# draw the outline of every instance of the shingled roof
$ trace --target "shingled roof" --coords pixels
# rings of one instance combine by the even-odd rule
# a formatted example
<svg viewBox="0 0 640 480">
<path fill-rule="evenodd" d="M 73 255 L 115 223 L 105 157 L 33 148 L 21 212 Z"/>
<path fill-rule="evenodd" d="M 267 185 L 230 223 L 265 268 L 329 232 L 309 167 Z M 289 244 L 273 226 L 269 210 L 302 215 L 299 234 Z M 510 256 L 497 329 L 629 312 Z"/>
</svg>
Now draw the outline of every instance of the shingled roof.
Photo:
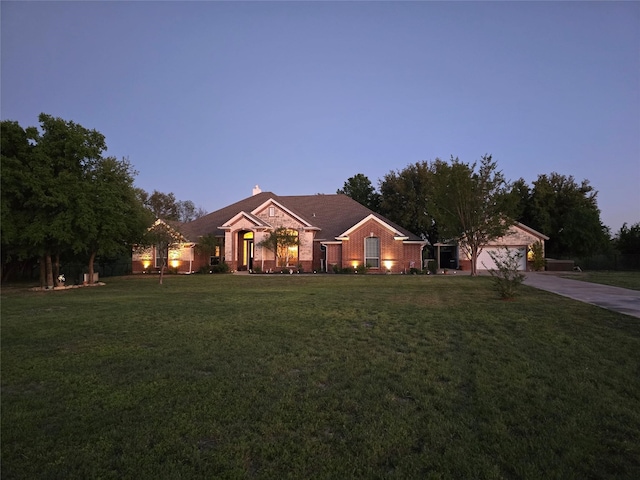
<svg viewBox="0 0 640 480">
<path fill-rule="evenodd" d="M 368 216 L 373 215 L 394 228 L 413 241 L 421 241 L 419 237 L 369 209 L 344 194 L 325 194 L 294 196 L 279 196 L 269 192 L 261 192 L 188 223 L 182 224 L 180 232 L 191 241 L 196 242 L 199 237 L 210 234 L 217 236 L 224 236 L 225 231 L 219 228 L 238 213 L 243 211 L 249 213 L 272 198 L 278 203 L 320 230 L 316 236 L 316 240 L 332 240 Z"/>
</svg>

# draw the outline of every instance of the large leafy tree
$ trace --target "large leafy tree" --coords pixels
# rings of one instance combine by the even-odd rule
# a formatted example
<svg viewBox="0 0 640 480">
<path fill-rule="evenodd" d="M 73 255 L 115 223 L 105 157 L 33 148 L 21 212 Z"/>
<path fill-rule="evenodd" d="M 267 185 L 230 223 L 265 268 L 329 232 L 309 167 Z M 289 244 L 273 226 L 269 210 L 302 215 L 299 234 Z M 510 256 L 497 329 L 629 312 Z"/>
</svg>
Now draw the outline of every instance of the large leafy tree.
<svg viewBox="0 0 640 480">
<path fill-rule="evenodd" d="M 433 211 L 434 207 L 432 200 L 433 170 L 427 161 L 412 163 L 402 170 L 389 172 L 380 183 L 381 198 L 380 203 L 380 212 L 388 218 L 398 224 L 429 241 L 432 246 L 438 241 L 438 231 Z"/>
<path fill-rule="evenodd" d="M 497 163 L 493 161 L 491 155 L 484 155 L 480 161 L 472 164 L 464 163 L 453 157 L 449 163 L 437 159 L 433 164 L 433 185 L 432 190 L 433 214 L 442 238 L 456 239 L 461 247 L 471 259 L 471 275 L 477 275 L 477 259 L 483 248 L 489 241 L 505 234 L 512 223 L 513 203 L 512 198 L 509 194 L 508 185 L 502 174 L 497 168 Z"/>
<path fill-rule="evenodd" d="M 28 132 L 16 122 L 7 120 L 2 122 L 0 126 L 0 164 L 2 172 L 0 190 L 0 228 L 2 263 L 2 279 L 10 275 L 13 268 L 17 268 L 22 264 L 26 265 L 33 255 L 29 243 L 25 237 L 24 232 L 29 222 L 29 210 L 26 204 L 29 198 L 33 181 L 31 173 L 32 146 L 30 145 Z"/>
<path fill-rule="evenodd" d="M 548 175 L 544 174 L 539 175 L 531 190 L 528 208 L 522 222 L 551 237 L 545 246 L 546 256 L 563 258 L 574 256 L 585 256 L 605 250 L 609 244 L 609 232 L 600 219 L 600 212 L 597 205 L 597 193 L 587 180 L 577 183 L 573 176 L 566 176 L 554 172 Z"/>
<path fill-rule="evenodd" d="M 531 217 L 531 190 L 529 186 L 522 177 L 511 184 L 509 195 L 513 204 L 513 213 L 515 218 L 522 223 L 529 226 L 532 226 Z"/>
<path fill-rule="evenodd" d="M 174 193 L 170 192 L 168 194 L 154 190 L 150 195 L 144 194 L 144 201 L 145 205 L 153 214 L 155 218 L 167 221 L 179 221 L 180 217 L 179 205 Z"/>
<path fill-rule="evenodd" d="M 349 178 L 344 184 L 342 189 L 338 189 L 336 193 L 340 194 L 344 194 L 363 205 L 372 210 L 378 212 L 380 204 L 380 194 L 377 193 L 370 180 L 363 174 L 359 173 L 354 176 Z"/>
<path fill-rule="evenodd" d="M 148 210 L 152 213 L 155 218 L 169 221 L 186 223 L 206 215 L 207 212 L 201 207 L 196 207 L 194 203 L 190 200 L 182 201 L 178 200 L 173 192 L 165 193 L 155 190 L 150 194 L 141 189 L 137 189 L 139 197 Z"/>
<path fill-rule="evenodd" d="M 3 265 L 10 260 L 40 258 L 41 285 L 54 286 L 54 280 L 58 275 L 59 261 L 63 256 L 88 259 L 90 274 L 96 254 L 111 254 L 126 250 L 128 245 L 136 240 L 149 223 L 133 185 L 134 173 L 128 161 L 102 157 L 106 145 L 104 136 L 95 130 L 87 129 L 78 124 L 42 113 L 39 117 L 40 126 L 23 129 L 15 122 L 7 121 L 2 123 L 2 231 Z"/>
<path fill-rule="evenodd" d="M 24 242 L 31 247 L 31 251 L 41 256 L 41 271 L 45 276 L 46 286 L 52 287 L 57 276 L 60 256 L 67 252 L 78 253 L 85 249 L 85 240 L 79 233 L 84 227 L 85 215 L 88 207 L 84 202 L 85 172 L 95 166 L 106 148 L 105 137 L 95 130 L 87 129 L 78 124 L 42 113 L 39 117 L 40 129 L 27 129 L 32 146 L 25 175 L 27 182 L 24 186 L 26 193 L 25 206 L 28 213 L 28 223 L 22 233 Z"/>
<path fill-rule="evenodd" d="M 131 243 L 140 243 L 146 228 L 154 221 L 150 213 L 137 198 L 133 182 L 136 173 L 127 159 L 118 160 L 114 157 L 106 157 L 86 171 L 85 193 L 82 229 L 84 238 L 85 252 L 88 256 L 88 267 L 89 279 L 93 279 L 95 256 L 115 256 L 130 250 Z"/>
<path fill-rule="evenodd" d="M 178 209 L 178 220 L 184 223 L 192 221 L 203 216 L 207 214 L 207 211 L 201 207 L 196 207 L 193 201 L 189 200 L 184 201 L 177 201 Z"/>
<path fill-rule="evenodd" d="M 614 239 L 614 243 L 618 251 L 623 254 L 634 254 L 636 255 L 640 254 L 640 222 L 639 222 L 629 226 L 625 222 Z"/>
</svg>

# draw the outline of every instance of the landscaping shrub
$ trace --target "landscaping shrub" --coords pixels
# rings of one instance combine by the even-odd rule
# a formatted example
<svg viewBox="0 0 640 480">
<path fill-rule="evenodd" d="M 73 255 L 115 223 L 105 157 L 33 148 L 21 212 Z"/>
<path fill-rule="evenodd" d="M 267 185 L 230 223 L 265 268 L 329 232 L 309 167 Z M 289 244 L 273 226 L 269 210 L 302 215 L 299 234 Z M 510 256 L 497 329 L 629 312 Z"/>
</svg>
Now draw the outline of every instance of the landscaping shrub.
<svg viewBox="0 0 640 480">
<path fill-rule="evenodd" d="M 518 268 L 523 254 L 517 250 L 513 251 L 505 247 L 503 253 L 499 254 L 489 252 L 490 256 L 496 265 L 498 269 L 490 269 L 489 271 L 493 279 L 495 289 L 503 299 L 509 299 L 514 297 L 518 288 L 523 282 L 526 277 Z"/>
<path fill-rule="evenodd" d="M 539 240 L 532 245 L 532 251 L 533 257 L 532 261 L 533 271 L 543 271 L 545 267 L 545 261 L 543 247 L 542 243 Z"/>
<path fill-rule="evenodd" d="M 436 274 L 437 268 L 437 262 L 433 259 L 428 261 L 427 266 L 428 271 L 432 274 Z"/>
<path fill-rule="evenodd" d="M 222 263 L 220 264 L 211 266 L 210 268 L 210 272 L 214 274 L 224 273 L 228 273 L 230 270 L 229 265 L 226 263 Z"/>
</svg>

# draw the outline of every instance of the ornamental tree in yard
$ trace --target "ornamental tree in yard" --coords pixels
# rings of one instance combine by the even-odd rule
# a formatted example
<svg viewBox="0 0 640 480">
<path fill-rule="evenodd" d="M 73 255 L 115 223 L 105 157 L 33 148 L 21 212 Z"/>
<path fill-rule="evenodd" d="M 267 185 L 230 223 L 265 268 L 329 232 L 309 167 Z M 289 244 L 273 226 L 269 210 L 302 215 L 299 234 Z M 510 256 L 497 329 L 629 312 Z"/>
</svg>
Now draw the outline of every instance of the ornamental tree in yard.
<svg viewBox="0 0 640 480">
<path fill-rule="evenodd" d="M 162 285 L 163 283 L 164 272 L 168 264 L 168 257 L 170 249 L 177 247 L 180 243 L 186 240 L 179 231 L 174 227 L 159 218 L 148 230 L 140 246 L 154 246 L 157 252 L 156 255 L 161 260 L 159 284 Z"/>
<path fill-rule="evenodd" d="M 489 254 L 497 268 L 489 270 L 494 283 L 494 287 L 503 299 L 510 299 L 516 296 L 516 291 L 526 278 L 526 275 L 519 270 L 519 267 L 523 254 L 516 250 L 512 251 L 508 247 L 504 247 L 501 252 L 497 253 L 489 252 Z"/>
<path fill-rule="evenodd" d="M 432 189 L 433 213 L 441 238 L 456 239 L 461 247 L 471 259 L 471 276 L 477 276 L 477 259 L 484 246 L 491 240 L 504 235 L 513 223 L 511 218 L 512 198 L 508 195 L 507 184 L 501 172 L 497 170 L 497 163 L 493 161 L 491 155 L 484 155 L 479 163 L 467 164 L 452 157 L 449 163 L 439 160 L 433 162 L 433 185 Z"/>
<path fill-rule="evenodd" d="M 275 253 L 278 266 L 288 266 L 291 256 L 291 248 L 293 247 L 297 248 L 299 245 L 299 236 L 297 231 L 284 227 L 279 227 L 269 233 L 268 236 L 257 244 Z"/>
</svg>

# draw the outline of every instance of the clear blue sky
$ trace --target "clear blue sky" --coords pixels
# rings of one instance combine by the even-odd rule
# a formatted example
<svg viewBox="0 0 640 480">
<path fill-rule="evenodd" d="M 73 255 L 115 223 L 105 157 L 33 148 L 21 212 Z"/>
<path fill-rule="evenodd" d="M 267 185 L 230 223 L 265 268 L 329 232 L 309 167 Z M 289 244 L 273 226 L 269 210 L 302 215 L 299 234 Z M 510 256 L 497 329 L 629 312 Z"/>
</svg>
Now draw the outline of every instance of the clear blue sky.
<svg viewBox="0 0 640 480">
<path fill-rule="evenodd" d="M 524 178 L 530 185 L 539 174 L 555 172 L 589 180 L 597 191 L 603 222 L 616 232 L 624 222 L 640 222 L 640 2 L 56 2 L 1 2 L 1 117 L 34 126 L 41 111 L 104 133 L 110 155 L 128 158 L 139 172 L 135 184 L 148 191 L 174 192 L 177 197 L 212 211 L 249 196 L 254 185 L 281 195 L 333 193 L 351 176 L 363 172 L 376 187 L 385 174 L 417 161 L 456 156 L 469 163 L 490 152 L 508 179 Z"/>
</svg>

